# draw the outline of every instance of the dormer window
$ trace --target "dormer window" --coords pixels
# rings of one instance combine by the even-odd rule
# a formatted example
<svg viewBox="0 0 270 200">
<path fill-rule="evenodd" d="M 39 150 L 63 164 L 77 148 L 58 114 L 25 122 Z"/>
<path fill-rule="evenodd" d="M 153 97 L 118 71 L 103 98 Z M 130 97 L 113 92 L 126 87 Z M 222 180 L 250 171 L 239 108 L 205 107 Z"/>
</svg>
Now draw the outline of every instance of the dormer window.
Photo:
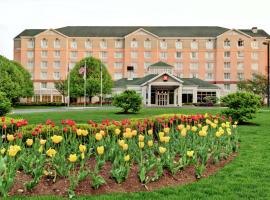
<svg viewBox="0 0 270 200">
<path fill-rule="evenodd" d="M 244 47 L 244 41 L 241 39 L 239 39 L 238 42 L 238 47 Z"/>
<path fill-rule="evenodd" d="M 151 47 L 151 41 L 147 38 L 144 42 L 144 47 L 148 49 L 152 48 Z"/>
<path fill-rule="evenodd" d="M 138 48 L 138 41 L 134 38 L 131 42 L 131 48 Z"/>
<path fill-rule="evenodd" d="M 43 48 L 47 48 L 48 46 L 48 40 L 44 38 L 44 39 L 41 40 L 41 47 Z"/>
<path fill-rule="evenodd" d="M 92 47 L 92 43 L 90 39 L 87 39 L 85 42 L 85 48 L 87 49 L 91 49 Z"/>
<path fill-rule="evenodd" d="M 57 37 L 54 42 L 54 48 L 60 48 L 60 41 Z"/>
<path fill-rule="evenodd" d="M 231 44 L 229 39 L 226 39 L 224 42 L 224 48 L 230 48 Z"/>
</svg>

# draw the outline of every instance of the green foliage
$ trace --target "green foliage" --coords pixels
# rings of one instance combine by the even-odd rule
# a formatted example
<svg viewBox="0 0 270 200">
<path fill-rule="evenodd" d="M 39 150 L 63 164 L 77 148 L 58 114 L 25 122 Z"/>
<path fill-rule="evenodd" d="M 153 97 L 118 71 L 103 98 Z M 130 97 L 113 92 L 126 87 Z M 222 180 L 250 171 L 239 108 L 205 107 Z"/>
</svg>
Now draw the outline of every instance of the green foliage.
<svg viewBox="0 0 270 200">
<path fill-rule="evenodd" d="M 256 74 L 253 79 L 240 81 L 237 85 L 238 89 L 244 91 L 256 94 L 260 96 L 262 101 L 266 98 L 267 94 L 267 77 L 264 75 Z"/>
<path fill-rule="evenodd" d="M 113 103 L 112 103 L 114 106 L 122 108 L 125 113 L 126 113 L 130 110 L 133 112 L 137 112 L 141 109 L 142 101 L 142 97 L 133 90 L 127 90 L 122 93 L 118 95 L 115 95 L 113 99 Z"/>
<path fill-rule="evenodd" d="M 11 103 L 7 97 L 6 97 L 5 93 L 1 92 L 0 93 L 0 116 L 2 116 L 9 112 L 11 109 Z"/>
<path fill-rule="evenodd" d="M 103 94 L 110 94 L 112 88 L 113 82 L 109 73 L 106 67 L 101 62 L 100 60 L 92 57 L 88 57 L 88 58 L 83 59 L 77 63 L 70 73 L 70 93 L 71 97 L 77 97 L 84 96 L 84 82 L 83 75 L 79 74 L 80 67 L 84 67 L 86 61 L 86 94 L 88 97 L 92 97 L 100 94 L 101 85 L 100 82 L 100 66 L 102 65 L 102 78 L 103 90 Z"/>
<path fill-rule="evenodd" d="M 60 80 L 60 81 L 55 83 L 55 88 L 59 93 L 65 97 L 65 96 L 68 96 L 68 81 L 66 80 Z M 65 102 L 65 98 L 64 99 L 64 104 Z"/>
<path fill-rule="evenodd" d="M 242 92 L 238 92 L 227 95 L 221 98 L 221 100 L 228 108 L 221 112 L 227 116 L 231 116 L 234 120 L 241 122 L 254 118 L 256 113 L 260 107 L 261 105 L 259 96 L 252 93 Z"/>
<path fill-rule="evenodd" d="M 207 104 L 216 104 L 218 102 L 218 98 L 214 96 L 207 96 L 203 98 L 204 102 Z"/>
<path fill-rule="evenodd" d="M 13 103 L 19 100 L 20 97 L 29 97 L 33 95 L 33 83 L 32 83 L 30 74 L 19 64 L 15 62 L 9 60 L 2 56 L 0 56 L 0 91 L 4 91 L 5 92 L 8 99 Z"/>
</svg>

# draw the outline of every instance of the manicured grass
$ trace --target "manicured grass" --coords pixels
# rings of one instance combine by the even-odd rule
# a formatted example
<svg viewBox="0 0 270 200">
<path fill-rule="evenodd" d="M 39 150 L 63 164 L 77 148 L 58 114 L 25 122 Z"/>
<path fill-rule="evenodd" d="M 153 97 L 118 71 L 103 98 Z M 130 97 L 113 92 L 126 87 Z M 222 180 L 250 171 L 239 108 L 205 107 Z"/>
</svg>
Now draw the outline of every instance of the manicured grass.
<svg viewBox="0 0 270 200">
<path fill-rule="evenodd" d="M 94 196 L 85 196 L 74 198 L 77 199 L 95 199 L 99 200 L 104 199 L 112 200 L 115 199 L 119 200 L 132 199 L 157 199 L 155 200 L 164 199 L 221 199 L 219 200 L 230 199 L 234 200 L 243 199 L 270 199 L 270 138 L 269 134 L 270 124 L 270 112 L 258 112 L 257 118 L 250 121 L 255 124 L 247 125 L 242 125 L 238 127 L 241 135 L 241 143 L 239 153 L 235 159 L 216 174 L 210 177 L 202 179 L 197 182 L 190 184 L 161 189 L 153 192 L 141 192 L 125 194 L 125 193 Z M 116 116 L 112 110 L 100 113 L 101 111 L 96 112 L 92 111 L 86 112 L 61 113 L 63 118 L 67 117 L 84 121 L 87 119 L 93 119 L 112 118 Z M 177 110 L 171 109 L 145 110 L 135 116 L 140 117 L 144 117 L 152 114 L 171 113 L 193 113 L 202 112 L 215 113 L 221 110 L 215 110 L 181 109 Z M 57 114 L 50 113 L 39 115 L 40 114 L 29 115 L 25 115 L 22 117 L 29 118 L 33 122 L 37 122 L 44 119 L 49 118 L 56 120 L 62 119 L 57 117 Z M 29 199 L 48 200 L 63 199 L 59 197 L 53 197 L 33 197 Z M 22 197 L 12 197 L 11 199 L 26 199 Z M 126 117 L 133 117 L 133 115 L 123 116 Z"/>
<path fill-rule="evenodd" d="M 122 111 L 119 109 L 95 110 L 66 111 L 60 112 L 48 112 L 40 113 L 10 114 L 9 117 L 19 118 L 23 118 L 28 120 L 30 124 L 34 124 L 43 123 L 48 119 L 50 119 L 56 123 L 56 125 L 60 123 L 62 119 L 72 119 L 79 123 L 85 123 L 89 120 L 93 120 L 96 122 L 101 122 L 102 119 L 110 119 L 119 120 L 129 118 L 145 118 L 150 116 L 168 113 L 181 113 L 185 114 L 198 113 L 203 113 L 210 112 L 215 113 L 219 112 L 221 108 L 218 109 L 214 108 L 200 108 L 196 109 L 186 108 L 144 108 L 139 113 L 126 115 L 124 114 L 117 114 L 115 113 Z"/>
</svg>

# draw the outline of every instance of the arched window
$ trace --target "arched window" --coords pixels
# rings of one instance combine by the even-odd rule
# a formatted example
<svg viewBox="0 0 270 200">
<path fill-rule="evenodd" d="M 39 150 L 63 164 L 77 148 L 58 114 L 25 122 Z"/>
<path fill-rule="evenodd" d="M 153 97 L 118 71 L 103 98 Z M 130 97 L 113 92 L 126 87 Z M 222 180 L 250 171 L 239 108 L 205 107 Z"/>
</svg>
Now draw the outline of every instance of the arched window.
<svg viewBox="0 0 270 200">
<path fill-rule="evenodd" d="M 226 48 L 230 48 L 231 44 L 229 39 L 226 39 L 224 42 L 224 47 Z"/>
<path fill-rule="evenodd" d="M 60 41 L 57 37 L 54 41 L 54 48 L 60 48 Z"/>
<path fill-rule="evenodd" d="M 87 39 L 85 42 L 85 48 L 87 49 L 91 49 L 92 47 L 92 43 L 90 39 Z"/>
<path fill-rule="evenodd" d="M 32 38 L 28 40 L 27 47 L 30 48 L 34 48 L 34 39 Z"/>
<path fill-rule="evenodd" d="M 131 42 L 131 48 L 138 48 L 138 42 L 134 37 L 133 40 Z"/>
<path fill-rule="evenodd" d="M 151 42 L 149 38 L 147 38 L 144 42 L 144 47 L 148 49 L 152 48 L 151 47 Z"/>
<path fill-rule="evenodd" d="M 44 38 L 41 40 L 41 47 L 43 48 L 47 48 L 48 46 L 48 40 Z"/>
</svg>

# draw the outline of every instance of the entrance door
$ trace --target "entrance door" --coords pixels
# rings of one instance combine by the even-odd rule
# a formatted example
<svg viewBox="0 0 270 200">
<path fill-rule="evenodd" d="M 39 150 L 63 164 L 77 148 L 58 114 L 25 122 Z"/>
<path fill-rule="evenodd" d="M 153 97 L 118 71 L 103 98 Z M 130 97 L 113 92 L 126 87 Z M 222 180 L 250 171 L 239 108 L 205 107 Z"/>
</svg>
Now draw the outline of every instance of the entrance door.
<svg viewBox="0 0 270 200">
<path fill-rule="evenodd" d="M 157 99 L 156 97 L 157 101 L 157 105 L 160 106 L 167 106 L 169 102 L 169 95 L 168 90 L 160 90 L 162 91 L 157 91 Z"/>
</svg>

